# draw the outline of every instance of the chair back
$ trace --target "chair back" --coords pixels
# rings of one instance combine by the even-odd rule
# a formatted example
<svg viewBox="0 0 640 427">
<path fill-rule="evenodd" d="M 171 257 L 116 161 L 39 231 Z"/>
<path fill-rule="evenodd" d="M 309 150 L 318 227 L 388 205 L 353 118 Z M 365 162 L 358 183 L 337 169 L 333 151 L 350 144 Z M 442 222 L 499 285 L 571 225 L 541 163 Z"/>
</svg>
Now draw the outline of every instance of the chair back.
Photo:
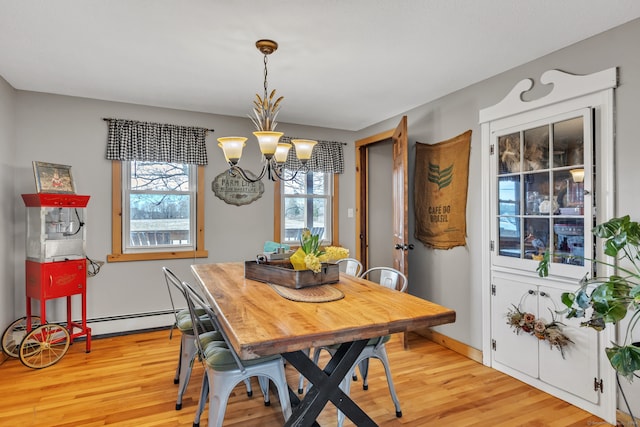
<svg viewBox="0 0 640 427">
<path fill-rule="evenodd" d="M 239 356 L 231 344 L 229 339 L 226 333 L 223 329 L 216 313 L 200 296 L 192 286 L 185 282 L 181 282 L 185 292 L 190 313 L 193 324 L 194 332 L 198 336 L 197 331 L 204 327 L 202 316 L 198 316 L 198 312 L 203 312 L 213 324 L 216 330 L 222 337 L 225 343 L 240 371 L 244 374 L 246 370 Z M 200 340 L 196 338 L 195 342 L 200 356 L 204 358 L 204 351 Z"/>
<path fill-rule="evenodd" d="M 338 267 L 344 266 L 344 272 L 352 276 L 358 277 L 363 270 L 363 265 L 357 259 L 353 258 L 344 258 L 335 262 L 340 266 Z"/>
<path fill-rule="evenodd" d="M 178 325 L 179 320 L 177 316 L 177 311 L 174 303 L 173 296 L 171 289 L 172 286 L 180 292 L 184 298 L 184 293 L 181 285 L 181 281 L 170 269 L 166 267 L 162 267 L 169 296 L 175 320 L 175 325 Z"/>
<path fill-rule="evenodd" d="M 405 292 L 408 286 L 408 281 L 406 277 L 402 272 L 390 267 L 373 267 L 364 272 L 360 277 L 370 280 L 375 281 L 375 276 L 378 275 L 377 283 L 388 288 L 400 291 L 401 292 Z"/>
<path fill-rule="evenodd" d="M 188 306 L 188 296 L 183 285 L 185 282 L 181 281 L 171 270 L 166 267 L 162 267 L 165 277 L 174 314 L 175 320 L 174 326 L 178 326 L 181 330 L 185 329 L 183 332 L 191 333 L 190 329 L 194 326 L 192 321 L 190 327 L 188 323 L 184 323 L 185 318 L 179 319 L 178 314 L 179 310 L 175 309 L 173 297 L 170 288 L 172 286 L 177 289 L 183 297 Z M 204 320 L 201 317 L 198 325 L 199 329 L 199 333 L 202 333 L 213 330 L 212 325 L 213 323 L 208 321 L 205 316 Z M 206 305 L 206 303 L 200 294 L 194 291 L 194 297 L 199 301 L 199 305 Z M 201 309 L 198 315 L 202 315 L 203 311 Z M 192 289 L 190 285 L 186 285 Z M 203 322 L 209 323 L 205 325 Z"/>
</svg>

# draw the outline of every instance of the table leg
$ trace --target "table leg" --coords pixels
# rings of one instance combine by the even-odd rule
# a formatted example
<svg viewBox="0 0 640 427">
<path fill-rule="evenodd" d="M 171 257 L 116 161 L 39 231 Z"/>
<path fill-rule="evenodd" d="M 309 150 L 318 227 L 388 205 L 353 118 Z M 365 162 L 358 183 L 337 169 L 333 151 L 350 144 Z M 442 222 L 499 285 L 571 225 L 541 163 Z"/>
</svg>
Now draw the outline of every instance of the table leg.
<svg viewBox="0 0 640 427">
<path fill-rule="evenodd" d="M 369 340 L 360 340 L 342 344 L 323 370 L 313 363 L 309 357 L 301 351 L 282 354 L 284 358 L 312 383 L 312 387 L 298 406 L 294 408 L 292 415 L 284 426 L 295 426 L 304 427 L 316 425 L 315 420 L 329 400 L 358 426 L 376 426 L 375 422 L 344 393 L 339 387 L 340 383 L 346 376 Z"/>
</svg>

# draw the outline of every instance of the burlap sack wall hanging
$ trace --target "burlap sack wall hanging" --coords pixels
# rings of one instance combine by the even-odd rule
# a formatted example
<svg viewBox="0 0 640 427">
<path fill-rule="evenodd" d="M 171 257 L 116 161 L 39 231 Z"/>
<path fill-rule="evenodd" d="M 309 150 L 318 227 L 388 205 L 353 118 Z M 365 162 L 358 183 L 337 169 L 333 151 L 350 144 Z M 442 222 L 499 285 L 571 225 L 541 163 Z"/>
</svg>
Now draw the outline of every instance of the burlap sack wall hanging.
<svg viewBox="0 0 640 427">
<path fill-rule="evenodd" d="M 448 140 L 433 144 L 416 143 L 414 190 L 415 237 L 426 245 L 438 249 L 448 249 L 466 244 L 466 208 L 471 135 L 472 131 L 468 131 Z"/>
</svg>

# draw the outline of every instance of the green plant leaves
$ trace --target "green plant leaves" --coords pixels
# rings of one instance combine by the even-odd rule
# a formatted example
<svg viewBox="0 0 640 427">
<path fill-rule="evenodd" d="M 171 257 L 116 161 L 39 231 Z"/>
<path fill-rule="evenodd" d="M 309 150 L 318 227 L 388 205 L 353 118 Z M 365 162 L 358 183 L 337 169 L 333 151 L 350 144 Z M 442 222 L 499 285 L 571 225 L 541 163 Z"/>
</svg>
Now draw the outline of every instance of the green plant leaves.
<svg viewBox="0 0 640 427">
<path fill-rule="evenodd" d="M 633 345 L 619 346 L 613 343 L 614 347 L 605 349 L 607 356 L 612 366 L 620 375 L 624 376 L 627 380 L 632 381 L 634 372 L 640 370 L 640 348 Z"/>
<path fill-rule="evenodd" d="M 537 268 L 536 269 L 540 277 L 547 277 L 549 273 L 550 253 L 549 251 L 545 251 L 542 259 L 539 263 Z"/>
<path fill-rule="evenodd" d="M 606 324 L 617 323 L 626 317 L 630 309 L 633 314 L 623 343 L 628 343 L 632 335 L 632 329 L 638 324 L 640 305 L 640 239 L 640 223 L 632 221 L 628 215 L 619 218 L 615 218 L 594 227 L 591 232 L 597 237 L 604 239 L 604 253 L 618 261 L 625 259 L 630 262 L 631 266 L 612 264 L 607 261 L 591 260 L 593 262 L 616 267 L 618 272 L 623 275 L 615 274 L 608 277 L 596 277 L 589 279 L 585 276 L 580 282 L 579 289 L 571 293 L 563 293 L 561 299 L 563 305 L 567 307 L 566 318 L 583 318 L 590 309 L 592 315 L 580 325 L 600 331 L 604 329 Z M 640 348 L 633 345 L 614 345 L 606 349 L 606 353 L 614 369 L 621 375 L 631 380 L 635 371 L 640 371 Z M 549 273 L 551 254 L 546 251 L 536 270 L 540 277 L 547 277 Z"/>
</svg>

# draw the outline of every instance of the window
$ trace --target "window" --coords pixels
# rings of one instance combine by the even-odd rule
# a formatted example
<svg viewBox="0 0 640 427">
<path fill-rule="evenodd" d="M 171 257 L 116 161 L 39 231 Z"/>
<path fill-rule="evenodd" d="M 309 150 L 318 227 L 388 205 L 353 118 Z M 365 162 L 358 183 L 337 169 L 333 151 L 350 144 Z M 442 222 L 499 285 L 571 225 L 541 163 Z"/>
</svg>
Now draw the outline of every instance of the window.
<svg viewBox="0 0 640 427">
<path fill-rule="evenodd" d="M 295 246 L 299 243 L 301 231 L 306 227 L 314 234 L 320 234 L 323 244 L 338 244 L 337 197 L 337 186 L 338 178 L 337 174 L 318 172 L 299 172 L 292 181 L 281 181 L 276 184 L 276 188 L 274 240 Z M 290 176 L 291 172 L 285 171 L 285 177 Z"/>
<path fill-rule="evenodd" d="M 141 161 L 114 161 L 112 173 L 113 188 L 112 201 L 113 210 L 112 221 L 112 254 L 108 257 L 109 261 L 206 257 L 207 253 L 204 248 L 204 168 L 193 164 Z"/>
</svg>

